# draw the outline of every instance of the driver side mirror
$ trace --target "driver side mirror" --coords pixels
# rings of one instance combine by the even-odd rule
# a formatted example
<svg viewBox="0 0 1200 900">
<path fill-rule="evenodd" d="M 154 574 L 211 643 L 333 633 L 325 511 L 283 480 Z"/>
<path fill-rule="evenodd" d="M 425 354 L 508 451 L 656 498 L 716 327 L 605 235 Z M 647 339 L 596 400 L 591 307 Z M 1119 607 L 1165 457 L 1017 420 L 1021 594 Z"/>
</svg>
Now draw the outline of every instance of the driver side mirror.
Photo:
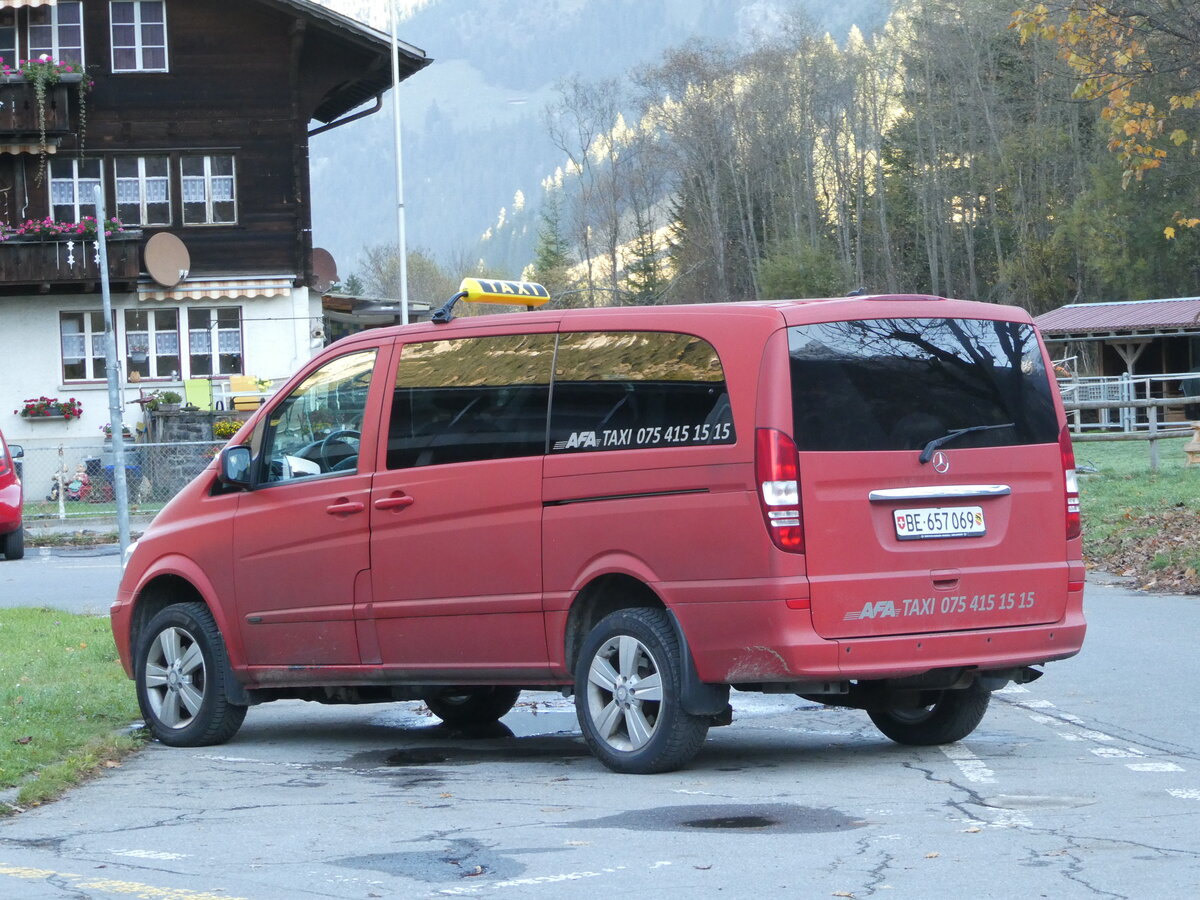
<svg viewBox="0 0 1200 900">
<path fill-rule="evenodd" d="M 251 452 L 249 447 L 241 445 L 225 448 L 221 451 L 219 462 L 219 480 L 225 487 L 240 489 L 249 489 L 251 485 L 250 473 L 251 465 Z"/>
<path fill-rule="evenodd" d="M 22 445 L 14 444 L 8 444 L 9 454 L 12 459 L 21 459 L 24 457 L 24 453 Z"/>
</svg>

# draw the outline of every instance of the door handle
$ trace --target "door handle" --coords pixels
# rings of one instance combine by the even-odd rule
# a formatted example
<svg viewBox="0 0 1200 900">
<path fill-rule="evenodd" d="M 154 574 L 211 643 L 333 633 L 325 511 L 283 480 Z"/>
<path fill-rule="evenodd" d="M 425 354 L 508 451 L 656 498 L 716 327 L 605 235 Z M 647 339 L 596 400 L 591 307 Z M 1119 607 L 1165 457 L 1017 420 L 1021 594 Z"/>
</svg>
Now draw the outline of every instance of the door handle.
<svg viewBox="0 0 1200 900">
<path fill-rule="evenodd" d="M 391 509 L 398 510 L 411 506 L 415 501 L 413 497 L 405 494 L 400 494 L 377 500 L 374 503 L 374 507 L 379 510 L 387 510 Z"/>
<path fill-rule="evenodd" d="M 326 512 L 332 515 L 347 515 L 362 512 L 365 508 L 365 504 L 360 501 L 350 501 L 344 498 L 342 498 L 326 508 Z"/>
</svg>

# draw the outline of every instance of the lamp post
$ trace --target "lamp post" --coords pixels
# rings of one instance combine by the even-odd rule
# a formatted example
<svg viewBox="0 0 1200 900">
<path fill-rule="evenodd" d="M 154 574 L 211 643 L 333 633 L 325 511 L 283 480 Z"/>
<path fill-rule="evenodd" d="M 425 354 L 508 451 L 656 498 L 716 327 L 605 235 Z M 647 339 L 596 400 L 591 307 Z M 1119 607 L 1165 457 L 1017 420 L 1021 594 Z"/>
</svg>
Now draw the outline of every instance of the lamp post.
<svg viewBox="0 0 1200 900">
<path fill-rule="evenodd" d="M 98 184 L 93 192 L 96 215 L 98 261 L 103 304 L 105 357 L 113 456 L 113 480 L 116 505 L 120 548 L 123 555 L 130 542 L 130 528 L 127 477 L 125 463 L 120 376 L 113 318 L 105 230 L 106 214 L 102 189 Z"/>
<path fill-rule="evenodd" d="M 393 110 L 397 202 L 397 224 L 399 263 L 401 325 L 409 323 L 409 315 L 407 272 L 405 216 L 403 182 L 400 95 L 400 84 L 398 18 L 396 8 L 396 0 L 390 0 L 389 5 L 391 24 L 391 53 L 393 84 Z"/>
</svg>

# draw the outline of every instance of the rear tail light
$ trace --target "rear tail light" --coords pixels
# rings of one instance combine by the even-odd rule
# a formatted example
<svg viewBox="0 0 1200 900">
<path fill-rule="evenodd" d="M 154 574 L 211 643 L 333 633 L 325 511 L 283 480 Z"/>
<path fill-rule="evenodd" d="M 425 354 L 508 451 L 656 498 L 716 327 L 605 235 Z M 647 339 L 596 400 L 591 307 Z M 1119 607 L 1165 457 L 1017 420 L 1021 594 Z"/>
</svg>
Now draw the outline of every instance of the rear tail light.
<svg viewBox="0 0 1200 900">
<path fill-rule="evenodd" d="M 756 478 L 765 522 L 774 544 L 781 550 L 794 553 L 803 553 L 805 548 L 798 479 L 799 475 L 798 455 L 794 441 L 787 435 L 775 429 L 758 429 L 756 436 Z"/>
<path fill-rule="evenodd" d="M 1079 488 L 1075 465 L 1075 459 L 1068 427 L 1064 425 L 1060 433 L 1059 444 L 1065 480 L 1066 512 L 1066 539 L 1078 538 L 1081 533 L 1081 522 Z"/>
</svg>

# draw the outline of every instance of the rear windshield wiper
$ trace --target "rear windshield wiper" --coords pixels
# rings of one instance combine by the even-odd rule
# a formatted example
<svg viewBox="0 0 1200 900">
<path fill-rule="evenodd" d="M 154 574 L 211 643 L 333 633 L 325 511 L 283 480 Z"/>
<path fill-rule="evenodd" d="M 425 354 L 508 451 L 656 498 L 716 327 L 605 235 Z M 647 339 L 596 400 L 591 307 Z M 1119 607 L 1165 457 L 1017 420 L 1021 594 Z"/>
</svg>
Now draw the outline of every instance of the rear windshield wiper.
<svg viewBox="0 0 1200 900">
<path fill-rule="evenodd" d="M 1004 424 L 982 425 L 953 430 L 942 436 L 934 439 L 926 444 L 919 458 L 919 463 L 925 464 L 930 461 L 935 450 L 949 442 L 954 440 L 963 435 L 980 431 L 1015 427 L 1015 423 L 1006 423 Z"/>
</svg>

